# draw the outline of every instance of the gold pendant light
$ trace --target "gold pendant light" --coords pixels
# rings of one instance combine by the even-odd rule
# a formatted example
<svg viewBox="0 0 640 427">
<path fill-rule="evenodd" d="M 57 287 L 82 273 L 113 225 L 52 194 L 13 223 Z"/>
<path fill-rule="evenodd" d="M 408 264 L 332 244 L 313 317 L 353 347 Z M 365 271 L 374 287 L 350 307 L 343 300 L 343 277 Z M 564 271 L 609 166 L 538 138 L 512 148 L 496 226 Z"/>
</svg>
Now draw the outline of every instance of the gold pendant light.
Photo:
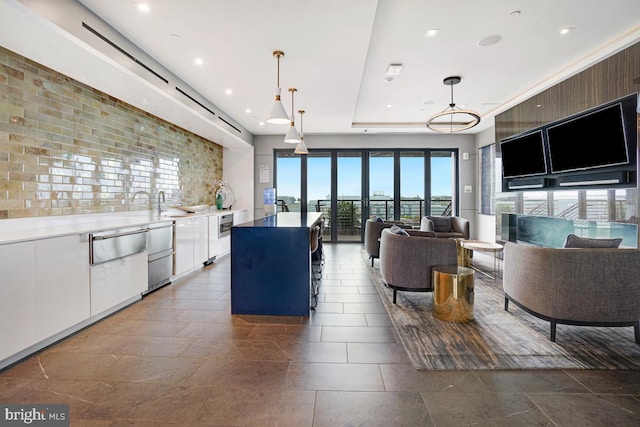
<svg viewBox="0 0 640 427">
<path fill-rule="evenodd" d="M 273 56 L 277 58 L 277 85 L 275 99 L 274 103 L 270 111 L 269 115 L 267 119 L 267 123 L 284 125 L 289 123 L 289 118 L 285 110 L 281 101 L 281 91 L 279 78 L 280 66 L 280 57 L 284 56 L 284 52 L 277 50 L 273 52 Z"/>
<path fill-rule="evenodd" d="M 308 154 L 308 150 L 304 141 L 303 124 L 303 116 L 305 112 L 305 110 L 297 110 L 301 117 L 300 120 L 300 129 L 301 127 L 300 136 L 300 141 L 297 145 L 294 151 L 295 154 L 299 154 L 303 155 Z"/>
<path fill-rule="evenodd" d="M 284 140 L 285 143 L 289 143 L 296 144 L 301 141 L 300 137 L 295 127 L 295 121 L 294 98 L 294 93 L 298 90 L 295 88 L 288 88 L 289 92 L 291 92 L 291 114 L 290 125 L 289 129 L 286 134 Z"/>
</svg>

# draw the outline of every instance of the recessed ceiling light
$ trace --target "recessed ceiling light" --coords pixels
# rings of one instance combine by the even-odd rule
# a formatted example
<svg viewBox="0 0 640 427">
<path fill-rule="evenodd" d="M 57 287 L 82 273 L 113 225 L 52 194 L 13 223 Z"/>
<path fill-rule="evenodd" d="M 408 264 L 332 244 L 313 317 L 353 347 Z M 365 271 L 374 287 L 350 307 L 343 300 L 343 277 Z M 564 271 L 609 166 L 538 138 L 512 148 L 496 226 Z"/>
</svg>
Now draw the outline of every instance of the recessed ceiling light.
<svg viewBox="0 0 640 427">
<path fill-rule="evenodd" d="M 145 3 L 138 3 L 137 6 L 138 10 L 143 13 L 149 13 L 151 12 L 151 8 L 149 4 Z"/>
<path fill-rule="evenodd" d="M 435 103 L 435 101 L 433 100 L 425 100 L 423 103 L 423 105 L 431 105 Z"/>
<path fill-rule="evenodd" d="M 394 106 L 392 104 L 388 104 L 387 103 L 386 108 L 391 108 Z"/>
<path fill-rule="evenodd" d="M 482 47 L 486 47 L 494 45 L 498 43 L 502 40 L 502 36 L 499 34 L 495 34 L 486 37 L 480 40 L 477 44 Z"/>
<path fill-rule="evenodd" d="M 384 79 L 384 81 L 388 83 L 392 81 L 393 81 L 394 78 L 391 76 L 386 76 Z"/>
<path fill-rule="evenodd" d="M 227 88 L 225 92 L 227 95 L 231 95 L 233 94 L 233 90 L 229 88 L 228 89 Z"/>
<path fill-rule="evenodd" d="M 245 113 L 249 114 L 250 112 L 251 114 L 251 109 L 250 108 L 246 108 L 245 111 Z"/>
<path fill-rule="evenodd" d="M 427 29 L 424 35 L 424 37 L 435 37 L 438 35 L 439 31 L 439 29 L 435 28 L 431 29 Z"/>
<path fill-rule="evenodd" d="M 259 124 L 260 126 L 264 126 L 265 125 L 264 121 L 260 121 Z"/>
<path fill-rule="evenodd" d="M 566 27 L 564 28 L 563 28 L 559 31 L 559 35 L 565 35 L 567 34 L 575 29 L 575 27 Z"/>
<path fill-rule="evenodd" d="M 204 64 L 204 60 L 201 58 L 195 58 L 194 61 L 195 64 L 199 66 L 202 66 Z"/>
<path fill-rule="evenodd" d="M 510 15 L 512 18 L 516 18 L 520 16 L 523 13 L 519 10 L 515 10 L 511 12 Z"/>
</svg>

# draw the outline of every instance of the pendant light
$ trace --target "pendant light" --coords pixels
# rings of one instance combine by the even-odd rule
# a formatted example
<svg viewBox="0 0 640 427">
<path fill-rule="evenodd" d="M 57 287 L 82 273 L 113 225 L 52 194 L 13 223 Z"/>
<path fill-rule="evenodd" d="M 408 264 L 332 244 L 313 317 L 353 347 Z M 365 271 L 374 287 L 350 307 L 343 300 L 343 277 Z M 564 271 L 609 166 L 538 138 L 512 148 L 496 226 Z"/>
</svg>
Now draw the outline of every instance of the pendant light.
<svg viewBox="0 0 640 427">
<path fill-rule="evenodd" d="M 471 128 L 477 125 L 480 121 L 480 117 L 478 113 L 470 110 L 464 110 L 456 107 L 453 98 L 453 86 L 461 82 L 461 77 L 457 76 L 452 76 L 444 79 L 443 84 L 451 86 L 451 102 L 448 108 L 441 112 L 433 116 L 427 121 L 426 126 L 431 130 L 442 133 L 451 133 L 463 131 Z"/>
<path fill-rule="evenodd" d="M 299 154 L 303 155 L 308 154 L 308 150 L 304 141 L 303 124 L 303 116 L 305 112 L 305 110 L 297 110 L 301 117 L 300 120 L 300 125 L 301 129 L 300 134 L 300 141 L 297 145 L 294 151 L 295 154 Z"/>
<path fill-rule="evenodd" d="M 267 119 L 267 123 L 274 124 L 288 124 L 290 120 L 282 104 L 281 99 L 281 91 L 279 77 L 280 66 L 279 65 L 280 61 L 280 57 L 284 56 L 284 52 L 277 50 L 273 52 L 273 56 L 277 58 L 277 85 L 275 99 L 274 103 L 270 111 L 269 115 Z"/>
<path fill-rule="evenodd" d="M 295 127 L 295 121 L 294 98 L 294 93 L 298 90 L 295 88 L 288 88 L 289 92 L 291 92 L 291 114 L 290 125 L 289 129 L 286 134 L 284 140 L 285 143 L 289 143 L 296 144 L 301 141 L 300 137 Z"/>
</svg>

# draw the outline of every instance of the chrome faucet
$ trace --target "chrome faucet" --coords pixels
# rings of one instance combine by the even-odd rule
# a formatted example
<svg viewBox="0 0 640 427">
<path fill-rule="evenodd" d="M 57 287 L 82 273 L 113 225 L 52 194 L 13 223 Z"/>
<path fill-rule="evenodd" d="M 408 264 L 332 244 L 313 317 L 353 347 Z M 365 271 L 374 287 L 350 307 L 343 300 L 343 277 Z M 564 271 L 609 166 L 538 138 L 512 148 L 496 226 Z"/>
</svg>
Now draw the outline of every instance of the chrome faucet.
<svg viewBox="0 0 640 427">
<path fill-rule="evenodd" d="M 148 192 L 144 191 L 136 191 L 132 196 L 130 202 L 130 206 L 134 204 L 134 199 L 135 199 L 137 195 L 145 195 L 147 196 L 149 209 L 151 209 L 151 205 L 150 196 Z"/>
<path fill-rule="evenodd" d="M 164 191 L 159 191 L 158 194 L 158 215 L 159 217 L 162 215 L 162 211 L 161 198 L 163 203 L 164 201 L 165 203 L 165 195 Z"/>
</svg>

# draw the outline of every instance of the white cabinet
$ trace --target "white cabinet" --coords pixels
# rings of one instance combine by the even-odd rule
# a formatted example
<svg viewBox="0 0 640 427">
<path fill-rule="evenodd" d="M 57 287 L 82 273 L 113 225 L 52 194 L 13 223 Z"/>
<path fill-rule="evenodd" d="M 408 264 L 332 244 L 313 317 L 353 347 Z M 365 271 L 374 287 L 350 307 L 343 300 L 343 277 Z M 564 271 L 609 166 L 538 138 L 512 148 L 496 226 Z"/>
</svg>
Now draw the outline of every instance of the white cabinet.
<svg viewBox="0 0 640 427">
<path fill-rule="evenodd" d="M 249 221 L 248 214 L 248 210 L 241 210 L 239 211 L 235 211 L 233 214 L 234 221 L 234 225 L 241 224 Z"/>
<path fill-rule="evenodd" d="M 36 329 L 38 341 L 45 339 L 90 317 L 90 292 L 89 251 L 88 234 L 67 236 L 35 241 L 35 257 L 37 261 L 35 266 L 36 288 L 35 302 L 36 312 Z"/>
<path fill-rule="evenodd" d="M 204 216 L 192 218 L 195 220 L 194 231 L 194 256 L 195 266 L 201 265 L 209 259 L 208 250 L 208 218 Z"/>
<path fill-rule="evenodd" d="M 35 256 L 35 242 L 29 242 L 0 245 L 0 270 L 2 277 L 0 284 L 0 361 L 32 345 L 37 342 L 36 321 L 36 306 L 34 302 L 36 297 Z"/>
<path fill-rule="evenodd" d="M 218 240 L 218 228 L 219 224 L 218 219 L 218 215 L 209 215 L 208 218 L 208 229 L 209 239 L 208 244 L 209 248 L 208 253 L 209 258 L 212 258 L 216 256 L 221 252 L 220 247 L 220 243 Z"/>
<path fill-rule="evenodd" d="M 99 314 L 135 296 L 140 296 L 143 291 L 147 289 L 148 283 L 148 256 L 146 250 L 140 253 L 100 264 L 91 266 L 90 270 L 91 282 L 91 316 Z"/>
<path fill-rule="evenodd" d="M 176 276 L 189 271 L 205 262 L 209 257 L 208 234 L 208 223 L 207 216 L 197 216 L 193 217 L 175 219 L 175 230 L 176 240 L 174 272 Z"/>
</svg>

